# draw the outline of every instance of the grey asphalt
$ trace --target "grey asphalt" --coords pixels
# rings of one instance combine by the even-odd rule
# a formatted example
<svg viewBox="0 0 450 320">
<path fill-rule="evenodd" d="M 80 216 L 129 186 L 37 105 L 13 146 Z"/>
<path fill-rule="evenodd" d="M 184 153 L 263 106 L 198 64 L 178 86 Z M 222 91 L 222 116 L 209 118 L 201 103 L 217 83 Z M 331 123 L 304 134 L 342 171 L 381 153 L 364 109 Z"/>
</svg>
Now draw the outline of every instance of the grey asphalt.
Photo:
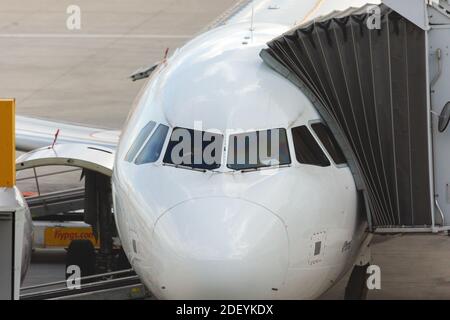
<svg viewBox="0 0 450 320">
<path fill-rule="evenodd" d="M 0 97 L 16 97 L 18 114 L 95 125 L 115 129 L 121 127 L 143 82 L 132 82 L 127 78 L 134 70 L 160 60 L 166 48 L 174 50 L 203 29 L 233 4 L 236 0 L 131 0 L 127 1 L 85 0 L 76 1 L 81 9 L 81 31 L 70 31 L 66 29 L 67 7 L 74 1 L 60 0 L 0 0 Z M 373 262 L 381 267 L 382 277 L 382 290 L 369 292 L 369 299 L 450 299 L 450 238 L 444 235 L 405 235 L 401 236 L 376 236 L 373 246 Z M 60 280 L 64 277 L 64 251 L 50 252 L 37 251 L 33 257 L 33 263 L 24 285 L 29 285 Z M 342 299 L 345 279 L 324 295 L 323 299 Z M 50 190 L 56 186 L 52 180 L 46 187 Z M 31 188 L 33 183 L 28 180 L 26 187 Z"/>
<path fill-rule="evenodd" d="M 141 0 L 115 1 L 97 0 L 93 1 L 83 0 L 76 1 L 81 10 L 81 30 L 67 30 L 66 21 L 69 17 L 65 10 L 75 1 L 70 0 L 0 0 L 0 97 L 16 97 L 18 114 L 98 125 L 110 128 L 121 128 L 133 101 L 144 82 L 131 82 L 127 77 L 138 68 L 149 65 L 161 60 L 167 47 L 173 51 L 207 26 L 233 4 L 236 0 Z"/>
</svg>

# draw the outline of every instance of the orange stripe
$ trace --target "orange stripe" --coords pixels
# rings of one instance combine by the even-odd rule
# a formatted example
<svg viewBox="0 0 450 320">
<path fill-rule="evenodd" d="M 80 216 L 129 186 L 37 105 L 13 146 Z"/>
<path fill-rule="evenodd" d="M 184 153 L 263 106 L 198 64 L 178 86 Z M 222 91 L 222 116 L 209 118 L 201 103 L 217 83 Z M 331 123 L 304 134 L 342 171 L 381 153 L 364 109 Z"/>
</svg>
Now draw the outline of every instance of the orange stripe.
<svg viewBox="0 0 450 320">
<path fill-rule="evenodd" d="M 312 9 L 304 18 L 300 23 L 301 24 L 302 24 L 310 19 L 311 16 L 317 12 L 325 1 L 326 0 L 319 0 Z"/>
</svg>

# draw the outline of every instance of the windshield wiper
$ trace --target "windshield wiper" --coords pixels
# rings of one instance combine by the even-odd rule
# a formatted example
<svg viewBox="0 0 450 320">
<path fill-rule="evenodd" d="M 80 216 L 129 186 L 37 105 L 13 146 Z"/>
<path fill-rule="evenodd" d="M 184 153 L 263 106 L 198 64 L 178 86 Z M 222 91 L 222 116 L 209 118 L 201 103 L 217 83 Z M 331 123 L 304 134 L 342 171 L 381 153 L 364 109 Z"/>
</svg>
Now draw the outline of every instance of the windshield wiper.
<svg viewBox="0 0 450 320">
<path fill-rule="evenodd" d="M 196 168 L 185 165 L 179 165 L 167 163 L 163 163 L 164 166 L 169 166 L 177 168 L 200 172 L 205 173 L 209 170 L 206 169 Z"/>
<path fill-rule="evenodd" d="M 256 167 L 239 170 L 242 172 L 240 173 L 245 173 L 250 172 L 259 171 L 264 168 L 268 168 L 271 166 L 259 166 L 261 167 Z"/>
<path fill-rule="evenodd" d="M 277 166 L 270 165 L 262 166 L 251 168 L 239 170 L 235 170 L 238 171 L 242 172 L 240 173 L 245 173 L 259 171 L 265 169 L 278 169 L 282 168 L 291 167 L 291 165 L 290 164 L 286 164 L 284 165 L 275 165 Z"/>
</svg>

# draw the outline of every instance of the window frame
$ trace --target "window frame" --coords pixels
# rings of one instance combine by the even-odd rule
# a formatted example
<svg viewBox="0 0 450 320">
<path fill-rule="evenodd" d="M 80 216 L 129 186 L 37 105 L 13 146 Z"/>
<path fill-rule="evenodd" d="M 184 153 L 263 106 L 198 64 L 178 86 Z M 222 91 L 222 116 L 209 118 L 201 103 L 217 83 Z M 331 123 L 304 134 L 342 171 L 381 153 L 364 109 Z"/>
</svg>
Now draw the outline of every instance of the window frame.
<svg viewBox="0 0 450 320">
<path fill-rule="evenodd" d="M 227 134 L 223 134 L 223 142 L 221 152 L 222 152 L 220 165 L 217 169 L 211 170 L 204 170 L 214 172 L 220 171 L 227 172 L 242 172 L 275 169 L 287 167 L 291 167 L 293 164 L 302 165 L 315 166 L 321 168 L 326 168 L 330 166 L 323 167 L 318 165 L 306 164 L 299 162 L 297 158 L 296 153 L 294 138 L 292 131 L 295 128 L 305 126 L 309 131 L 330 163 L 337 168 L 349 168 L 348 162 L 341 164 L 336 164 L 333 158 L 325 147 L 313 128 L 312 125 L 318 123 L 322 123 L 326 125 L 321 119 L 315 119 L 303 124 L 297 124 L 287 127 L 268 128 Z M 286 133 L 288 152 L 290 159 L 290 163 L 289 164 L 238 170 L 228 167 L 230 141 L 232 136 L 247 133 L 268 131 L 269 130 L 285 130 Z M 177 167 L 175 165 L 167 164 L 162 161 L 167 151 L 168 146 L 170 142 L 170 138 L 177 127 L 173 127 L 165 123 L 160 122 L 153 120 L 149 120 L 139 132 L 135 139 L 130 145 L 123 160 L 126 162 L 137 166 L 155 164 Z M 142 164 L 136 164 L 135 161 L 155 132 L 160 125 L 163 125 L 169 128 L 163 144 L 160 156 L 155 162 Z M 155 122 L 155 125 L 132 159 L 129 162 L 126 157 L 131 149 L 139 134 L 149 122 Z M 199 169 L 185 167 L 188 169 L 202 171 Z M 180 168 L 184 168 L 184 166 L 177 166 Z"/>
<path fill-rule="evenodd" d="M 128 149 L 123 158 L 124 161 L 129 163 L 133 165 L 135 161 L 137 156 L 139 155 L 143 148 L 158 126 L 160 124 L 156 121 L 152 120 L 150 120 L 140 129 L 137 135 L 128 148 Z M 153 128 L 150 131 L 147 136 L 143 141 L 143 143 L 138 147 L 134 153 L 134 155 L 130 160 L 128 157 L 139 137 L 143 130 L 153 122 L 154 124 Z"/>
<path fill-rule="evenodd" d="M 151 133 L 142 146 L 139 150 L 131 163 L 137 166 L 150 165 L 161 164 L 161 158 L 165 151 L 167 145 L 168 139 L 168 138 L 171 134 L 172 130 L 171 126 L 165 123 L 155 121 L 156 125 Z M 138 156 L 140 155 L 144 148 L 152 137 L 153 135 L 159 127 L 161 125 L 165 126 L 168 128 L 166 136 L 164 141 L 162 145 L 161 152 L 158 158 L 153 162 L 137 164 L 136 161 Z"/>
<path fill-rule="evenodd" d="M 325 125 L 327 124 L 323 121 L 319 119 L 314 119 L 316 120 L 311 120 L 308 122 L 308 126 L 315 139 L 317 140 L 320 146 L 325 153 L 329 160 L 335 167 L 340 169 L 343 168 L 349 168 L 348 161 L 345 161 L 347 162 L 341 164 L 337 164 L 334 160 L 332 156 L 331 156 L 319 137 L 316 133 L 312 126 L 313 124 L 320 123 L 321 123 Z"/>
<path fill-rule="evenodd" d="M 222 140 L 220 151 L 221 152 L 220 161 L 219 165 L 215 168 L 211 169 L 196 168 L 192 166 L 188 165 L 178 165 L 173 163 L 169 163 L 164 161 L 169 146 L 171 142 L 171 138 L 174 131 L 178 129 L 183 129 L 195 131 L 199 131 L 199 130 L 177 126 L 175 127 L 170 127 L 170 130 L 166 138 L 166 141 L 163 147 L 161 156 L 160 157 L 160 162 L 163 166 L 167 166 L 177 168 L 195 171 L 204 172 L 216 172 L 222 169 L 224 164 L 224 144 L 226 140 L 226 135 L 221 133 L 219 134 L 214 132 L 208 131 L 201 131 L 203 134 L 207 133 L 221 136 Z"/>
<path fill-rule="evenodd" d="M 310 166 L 319 168 L 324 169 L 332 167 L 332 165 L 336 166 L 324 148 L 324 147 L 310 126 L 310 121 L 306 122 L 308 123 L 296 124 L 291 126 L 288 131 L 291 136 L 291 140 L 292 146 L 293 157 L 298 165 L 303 166 Z M 303 125 L 307 129 L 318 146 L 325 156 L 329 163 L 327 166 L 322 166 L 317 164 L 313 164 L 303 163 L 298 160 L 297 155 L 294 139 L 293 130 L 296 128 L 303 127 Z M 311 120 L 314 121 L 319 121 L 320 123 L 320 120 Z"/>
<path fill-rule="evenodd" d="M 236 132 L 228 134 L 226 138 L 226 142 L 224 139 L 224 148 L 223 153 L 225 154 L 225 158 L 223 164 L 228 172 L 250 172 L 263 170 L 278 169 L 282 168 L 291 167 L 293 163 L 291 139 L 289 135 L 290 133 L 290 128 L 280 127 L 270 128 L 260 129 L 248 131 Z M 254 168 L 240 169 L 236 169 L 229 167 L 229 152 L 230 144 L 232 136 L 263 132 L 269 131 L 272 130 L 285 130 L 287 144 L 286 145 L 288 149 L 289 163 L 276 165 L 256 167 Z"/>
</svg>

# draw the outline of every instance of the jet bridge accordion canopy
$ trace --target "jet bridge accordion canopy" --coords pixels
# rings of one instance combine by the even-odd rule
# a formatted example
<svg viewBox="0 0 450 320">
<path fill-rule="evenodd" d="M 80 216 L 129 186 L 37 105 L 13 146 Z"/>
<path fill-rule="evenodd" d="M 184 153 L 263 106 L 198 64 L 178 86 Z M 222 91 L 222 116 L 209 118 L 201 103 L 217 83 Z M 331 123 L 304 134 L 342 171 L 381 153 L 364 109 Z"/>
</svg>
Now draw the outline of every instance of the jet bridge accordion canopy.
<svg viewBox="0 0 450 320">
<path fill-rule="evenodd" d="M 427 226 L 432 225 L 428 133 L 426 32 L 384 5 L 370 9 L 366 7 L 335 13 L 294 29 L 268 43 L 268 48 L 261 51 L 261 56 L 267 64 L 297 85 L 311 100 L 336 137 L 346 156 L 358 187 L 365 196 L 370 228 L 382 227 Z"/>
</svg>

